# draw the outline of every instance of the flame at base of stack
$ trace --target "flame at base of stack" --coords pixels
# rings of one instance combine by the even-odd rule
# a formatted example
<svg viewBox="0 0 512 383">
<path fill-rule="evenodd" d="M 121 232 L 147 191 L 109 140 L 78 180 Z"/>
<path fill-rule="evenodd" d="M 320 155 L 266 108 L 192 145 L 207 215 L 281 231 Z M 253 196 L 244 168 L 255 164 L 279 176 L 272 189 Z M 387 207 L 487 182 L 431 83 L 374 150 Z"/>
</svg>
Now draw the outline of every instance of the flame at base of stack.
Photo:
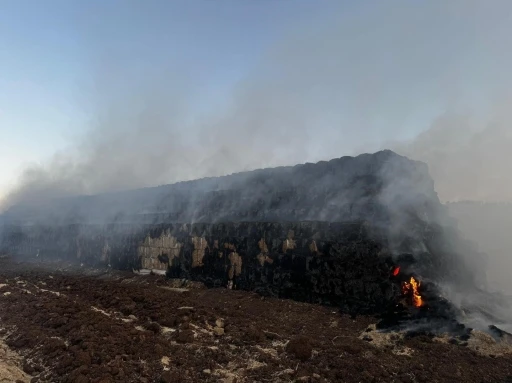
<svg viewBox="0 0 512 383">
<path fill-rule="evenodd" d="M 419 293 L 420 282 L 418 281 L 413 277 L 411 277 L 409 281 L 410 282 L 403 282 L 402 287 L 402 293 L 406 296 L 410 296 L 412 301 L 412 305 L 415 307 L 422 307 L 424 304 L 422 297 Z"/>
</svg>

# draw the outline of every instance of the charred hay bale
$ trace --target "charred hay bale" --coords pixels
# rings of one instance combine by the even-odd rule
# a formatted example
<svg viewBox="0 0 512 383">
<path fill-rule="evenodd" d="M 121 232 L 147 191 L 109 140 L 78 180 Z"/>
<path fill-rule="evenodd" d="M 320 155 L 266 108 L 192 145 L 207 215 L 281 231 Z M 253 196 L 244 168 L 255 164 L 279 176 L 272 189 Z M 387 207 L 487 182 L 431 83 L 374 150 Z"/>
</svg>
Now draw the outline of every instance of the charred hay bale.
<svg viewBox="0 0 512 383">
<path fill-rule="evenodd" d="M 435 281 L 441 279 L 470 284 L 475 277 L 460 262 L 460 254 L 473 252 L 471 247 L 459 239 L 455 230 L 449 226 L 445 211 L 438 198 L 426 165 L 387 151 L 353 157 L 344 157 L 318 163 L 259 170 L 132 191 L 52 201 L 39 210 L 26 206 L 15 206 L 6 213 L 1 246 L 16 255 L 36 249 L 46 256 L 69 260 L 95 267 L 112 267 L 125 270 L 136 269 L 164 273 L 171 278 L 199 281 L 210 287 L 224 287 L 257 291 L 269 296 L 334 305 L 352 313 L 377 313 L 395 305 L 401 294 L 397 281 L 390 279 L 390 267 L 400 262 L 402 254 L 410 254 L 412 260 L 403 270 Z M 71 209 L 73 221 L 68 220 Z"/>
</svg>

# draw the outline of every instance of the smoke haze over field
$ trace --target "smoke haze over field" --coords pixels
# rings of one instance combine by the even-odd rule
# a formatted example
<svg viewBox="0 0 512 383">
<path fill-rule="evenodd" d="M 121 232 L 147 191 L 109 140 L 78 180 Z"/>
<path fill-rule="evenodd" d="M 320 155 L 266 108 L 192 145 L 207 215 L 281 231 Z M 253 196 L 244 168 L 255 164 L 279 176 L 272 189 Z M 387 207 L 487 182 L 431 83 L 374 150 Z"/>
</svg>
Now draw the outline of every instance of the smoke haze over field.
<svg viewBox="0 0 512 383">
<path fill-rule="evenodd" d="M 37 17 L 50 17 L 45 30 L 55 29 L 60 36 L 69 33 L 58 26 L 71 24 L 74 32 L 70 45 L 79 52 L 69 56 L 65 50 L 57 55 L 65 82 L 77 82 L 76 93 L 60 95 L 73 105 L 74 113 L 69 112 L 70 137 L 55 153 L 23 168 L 9 190 L 0 190 L 0 212 L 16 204 L 37 202 L 51 198 L 138 188 L 253 169 L 324 160 L 387 148 L 413 159 L 427 162 L 441 201 L 479 200 L 512 202 L 512 116 L 510 110 L 512 82 L 512 2 L 508 0 L 356 1 L 321 0 L 267 1 L 131 1 L 91 0 L 70 11 L 73 2 L 60 4 L 60 20 L 50 18 L 58 11 L 45 3 L 43 12 L 32 4 Z M 486 274 L 492 285 L 512 294 L 512 285 L 507 270 L 512 270 L 509 235 L 512 225 L 512 214 L 501 216 L 497 210 L 451 205 L 448 211 L 463 223 L 458 226 L 488 254 Z M 41 118 L 41 130 L 48 126 L 45 115 L 24 101 L 35 89 L 15 94 L 24 84 L 15 84 L 14 91 L 0 98 L 0 157 L 3 152 L 29 153 L 30 131 L 22 133 L 23 145 L 9 147 L 9 137 L 24 128 L 5 124 L 5 99 L 20 97 L 20 114 Z M 472 296 L 450 284 L 446 292 L 453 303 L 466 298 L 478 306 L 487 303 L 484 296 Z M 504 323 L 511 323 L 512 313 L 507 305 L 495 304 Z M 463 254 L 475 270 L 485 262 L 473 255 Z M 40 51 L 40 60 L 18 59 L 43 68 L 46 51 Z M 7 58 L 2 56 L 0 49 L 0 72 L 6 72 Z M 5 32 L 0 9 L 0 43 Z M 58 89 L 62 84 L 48 83 L 45 87 Z M 78 61 L 82 70 L 69 69 Z M 401 186 L 399 181 L 390 183 L 395 189 Z M 404 222 L 394 222 L 399 232 Z"/>
<path fill-rule="evenodd" d="M 489 120 L 479 124 L 468 115 L 464 116 L 444 116 L 437 120 L 428 131 L 421 134 L 409 143 L 399 143 L 394 147 L 396 151 L 409 157 L 429 163 L 429 170 L 436 182 L 436 189 L 442 199 L 446 201 L 461 201 L 465 200 L 486 201 L 512 201 L 512 174 L 508 171 L 511 158 L 510 149 L 512 145 L 512 129 L 510 116 L 494 114 Z"/>
<path fill-rule="evenodd" d="M 99 14 L 93 25 L 80 24 L 89 46 L 92 81 L 81 99 L 90 129 L 48 160 L 29 166 L 20 176 L 17 184 L 3 200 L 4 208 L 20 201 L 65 195 L 86 194 L 154 185 L 263 167 L 314 161 L 375 150 L 383 146 L 428 163 L 441 199 L 511 199 L 512 177 L 506 170 L 510 140 L 509 117 L 503 92 L 512 85 L 511 67 L 512 55 L 507 47 L 512 30 L 510 2 L 496 0 L 490 6 L 478 1 L 423 2 L 395 1 L 349 6 L 327 1 L 308 17 L 290 20 L 241 78 L 221 94 L 204 99 L 202 83 L 208 76 L 208 57 L 201 63 L 202 77 L 198 78 L 176 58 L 163 57 L 160 50 L 149 51 L 142 40 L 126 48 L 122 29 L 115 33 L 108 26 L 117 19 L 131 20 L 130 27 L 163 44 L 169 39 L 161 33 L 167 20 L 158 15 L 165 11 L 164 3 L 152 2 L 145 5 L 131 1 L 124 7 L 93 5 L 90 10 Z M 241 6 L 228 1 L 216 17 L 229 17 L 229 10 Z M 103 33 L 106 37 L 99 43 L 93 37 Z"/>
<path fill-rule="evenodd" d="M 53 156 L 26 167 L 0 204 L 4 209 L 21 202 L 32 202 L 47 198 L 137 188 L 264 167 L 302 163 L 373 151 L 386 147 L 412 158 L 427 162 L 442 201 L 470 199 L 512 201 L 511 134 L 508 90 L 512 88 L 512 52 L 509 48 L 512 31 L 512 2 L 505 0 L 484 1 L 460 0 L 355 2 L 317 1 L 314 8 L 306 2 L 226 2 L 197 2 L 181 14 L 176 6 L 164 1 L 140 2 L 92 2 L 77 27 L 83 38 L 86 73 L 78 80 L 82 86 L 76 102 L 88 126 Z M 260 15 L 255 34 L 269 34 L 259 45 L 241 37 L 252 14 Z M 512 267 L 506 251 L 490 258 L 495 270 Z M 188 26 L 168 31 L 171 17 L 185 19 Z M 274 16 L 285 21 L 263 28 Z M 244 60 L 236 52 L 244 49 Z M 205 48 L 194 50 L 195 42 Z"/>
</svg>

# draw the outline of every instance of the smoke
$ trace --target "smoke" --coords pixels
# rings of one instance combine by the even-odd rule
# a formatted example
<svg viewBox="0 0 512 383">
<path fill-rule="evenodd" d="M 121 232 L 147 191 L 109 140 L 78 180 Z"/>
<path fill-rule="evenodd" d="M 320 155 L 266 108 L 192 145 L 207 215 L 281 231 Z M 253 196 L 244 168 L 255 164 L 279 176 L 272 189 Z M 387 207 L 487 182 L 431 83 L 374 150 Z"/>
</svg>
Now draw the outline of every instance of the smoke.
<svg viewBox="0 0 512 383">
<path fill-rule="evenodd" d="M 512 173 L 508 170 L 511 160 L 510 99 L 505 91 L 512 87 L 512 53 L 509 48 L 512 31 L 512 2 L 505 0 L 494 0 L 491 5 L 469 0 L 415 2 L 400 0 L 391 1 L 348 7 L 340 2 L 324 2 L 325 10 L 286 24 L 273 44 L 260 51 L 256 44 L 247 69 L 227 91 L 215 89 L 205 96 L 205 86 L 220 79 L 225 69 L 240 70 L 230 66 L 230 58 L 239 46 L 233 46 L 220 65 L 208 64 L 213 60 L 208 52 L 188 60 L 176 58 L 191 51 L 177 51 L 171 58 L 163 53 L 169 42 L 160 2 L 145 4 L 127 1 L 123 8 L 94 9 L 94 23 L 79 24 L 86 39 L 89 68 L 80 97 L 89 129 L 52 157 L 27 168 L 20 174 L 17 184 L 0 203 L 3 210 L 20 203 L 38 203 L 52 198 L 138 188 L 265 167 L 317 161 L 388 147 L 413 159 L 426 162 L 435 181 L 435 187 L 442 201 L 475 200 L 512 201 Z M 459 226 L 467 235 L 478 240 L 482 251 L 489 250 L 490 279 L 498 278 L 491 270 L 510 270 L 509 244 L 504 242 L 501 252 L 484 244 L 492 241 L 473 236 L 491 223 L 509 228 L 511 221 L 479 220 L 472 216 L 473 230 Z M 191 25 L 198 39 L 213 32 Z M 186 69 L 193 61 L 201 61 L 200 72 Z M 131 42 L 131 29 L 147 37 Z M 245 6 L 227 2 L 233 8 Z"/>
<path fill-rule="evenodd" d="M 512 143 L 511 116 L 504 106 L 509 105 L 509 98 L 503 98 L 501 103 L 495 106 L 488 117 L 479 119 L 469 113 L 464 115 L 446 114 L 435 121 L 431 128 L 408 143 L 395 144 L 394 149 L 402 154 L 428 163 L 430 172 L 435 181 L 436 190 L 443 201 L 448 201 L 448 211 L 457 221 L 458 227 L 466 238 L 471 239 L 487 257 L 485 267 L 477 267 L 477 272 L 487 277 L 489 288 L 512 295 L 512 284 L 508 270 L 512 268 L 510 231 L 512 231 L 512 174 L 508 171 L 510 160 L 510 150 Z M 473 259 L 467 259 L 473 264 L 479 264 Z"/>
<path fill-rule="evenodd" d="M 472 107 L 472 93 L 478 89 L 481 96 L 477 103 L 493 103 L 489 98 L 511 83 L 508 69 L 512 56 L 504 49 L 511 7 L 509 2 L 495 2 L 493 7 L 485 7 L 478 1 L 430 2 L 420 6 L 404 1 L 390 1 L 379 5 L 347 8 L 326 1 L 325 10 L 304 21 L 290 22 L 275 43 L 267 47 L 253 63 L 248 73 L 225 94 L 202 98 L 204 78 L 196 78 L 185 64 L 162 55 L 162 50 L 146 48 L 149 40 L 136 41 L 126 50 L 122 28 L 140 29 L 153 23 L 152 31 L 162 31 L 166 22 L 159 16 L 161 4 L 146 5 L 142 14 L 139 4 L 130 2 L 122 9 L 112 9 L 97 17 L 93 26 L 82 26 L 89 42 L 91 82 L 83 88 L 84 111 L 88 116 L 89 131 L 51 158 L 27 168 L 2 203 L 5 208 L 17 203 L 70 195 L 89 194 L 142 187 L 263 167 L 316 161 L 379 148 L 383 142 L 396 141 L 422 130 L 426 122 L 448 108 Z M 429 131 L 421 134 L 411 145 L 395 145 L 399 152 L 427 162 L 436 181 L 436 188 L 444 200 L 470 196 L 481 198 L 505 196 L 508 189 L 494 187 L 505 165 L 495 168 L 506 145 L 503 139 L 504 129 L 485 128 L 486 142 L 469 130 L 472 124 L 446 118 L 437 120 Z M 109 26 L 118 19 L 130 19 L 130 28 L 120 22 L 120 30 L 114 33 Z M 168 40 L 152 35 L 153 47 Z M 494 158 L 481 161 L 489 151 Z M 224 102 L 214 102 L 221 95 Z M 200 103 L 213 105 L 210 109 Z"/>
<path fill-rule="evenodd" d="M 404 155 L 427 163 L 431 174 L 436 183 L 436 189 L 442 200 L 447 202 L 468 201 L 508 202 L 512 201 L 512 175 L 507 170 L 510 157 L 510 149 L 512 142 L 511 117 L 494 111 L 488 119 L 481 121 L 469 115 L 444 115 L 437 119 L 428 130 L 416 137 L 412 142 L 395 144 L 393 149 Z"/>
<path fill-rule="evenodd" d="M 435 181 L 436 190 L 443 201 L 452 201 L 446 204 L 449 214 L 456 219 L 458 228 L 464 237 L 470 239 L 482 255 L 475 259 L 475 252 L 462 252 L 463 261 L 487 282 L 487 290 L 500 293 L 492 295 L 478 291 L 465 289 L 448 282 L 442 286 L 445 296 L 465 313 L 459 320 L 473 328 L 485 329 L 492 323 L 507 331 L 512 331 L 512 283 L 510 279 L 510 272 L 512 265 L 510 233 L 512 229 L 512 176 L 508 170 L 512 143 L 510 115 L 499 109 L 494 109 L 486 119 L 480 120 L 469 114 L 461 115 L 446 114 L 434 122 L 431 128 L 408 143 L 397 144 L 394 149 L 402 154 L 428 163 L 430 172 Z"/>
</svg>

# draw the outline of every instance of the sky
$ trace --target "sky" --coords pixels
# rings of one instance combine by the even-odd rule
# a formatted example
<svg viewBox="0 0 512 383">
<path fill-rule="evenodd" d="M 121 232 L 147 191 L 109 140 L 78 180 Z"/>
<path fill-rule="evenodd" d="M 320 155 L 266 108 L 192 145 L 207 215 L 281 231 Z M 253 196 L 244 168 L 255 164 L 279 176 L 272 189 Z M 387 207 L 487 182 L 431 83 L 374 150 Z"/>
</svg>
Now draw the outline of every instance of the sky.
<svg viewBox="0 0 512 383">
<path fill-rule="evenodd" d="M 316 12 L 310 1 L 283 2 L 279 3 L 248 1 L 241 7 L 237 1 L 87 1 L 8 1 L 0 2 L 0 196 L 15 182 L 18 174 L 26 163 L 43 161 L 89 127 L 88 114 L 94 106 L 94 82 L 101 81 L 96 68 L 111 57 L 118 61 L 129 60 L 129 67 L 141 72 L 152 71 L 155 65 L 174 65 L 196 79 L 194 86 L 201 88 L 195 107 L 204 108 L 215 99 L 225 97 L 226 90 L 254 65 L 262 51 L 291 22 L 305 18 Z"/>
<path fill-rule="evenodd" d="M 471 133 L 465 130 L 453 135 L 453 120 L 465 119 L 485 131 L 487 120 L 499 110 L 501 122 L 508 122 L 507 103 L 512 82 L 511 68 L 512 2 L 505 0 L 382 0 L 201 0 L 104 0 L 70 1 L 5 0 L 0 3 L 0 200 L 22 185 L 44 182 L 46 188 L 72 184 L 67 193 L 94 193 L 113 189 L 156 185 L 186 179 L 262 167 L 321 160 L 394 146 L 402 148 L 404 153 L 432 163 L 447 199 L 460 196 L 430 149 L 449 137 L 451 149 Z M 451 125 L 440 130 L 439 121 L 449 121 Z M 442 134 L 425 137 L 433 128 Z M 464 187 L 475 180 L 469 176 Z M 486 190 L 475 196 L 485 198 Z"/>
</svg>

